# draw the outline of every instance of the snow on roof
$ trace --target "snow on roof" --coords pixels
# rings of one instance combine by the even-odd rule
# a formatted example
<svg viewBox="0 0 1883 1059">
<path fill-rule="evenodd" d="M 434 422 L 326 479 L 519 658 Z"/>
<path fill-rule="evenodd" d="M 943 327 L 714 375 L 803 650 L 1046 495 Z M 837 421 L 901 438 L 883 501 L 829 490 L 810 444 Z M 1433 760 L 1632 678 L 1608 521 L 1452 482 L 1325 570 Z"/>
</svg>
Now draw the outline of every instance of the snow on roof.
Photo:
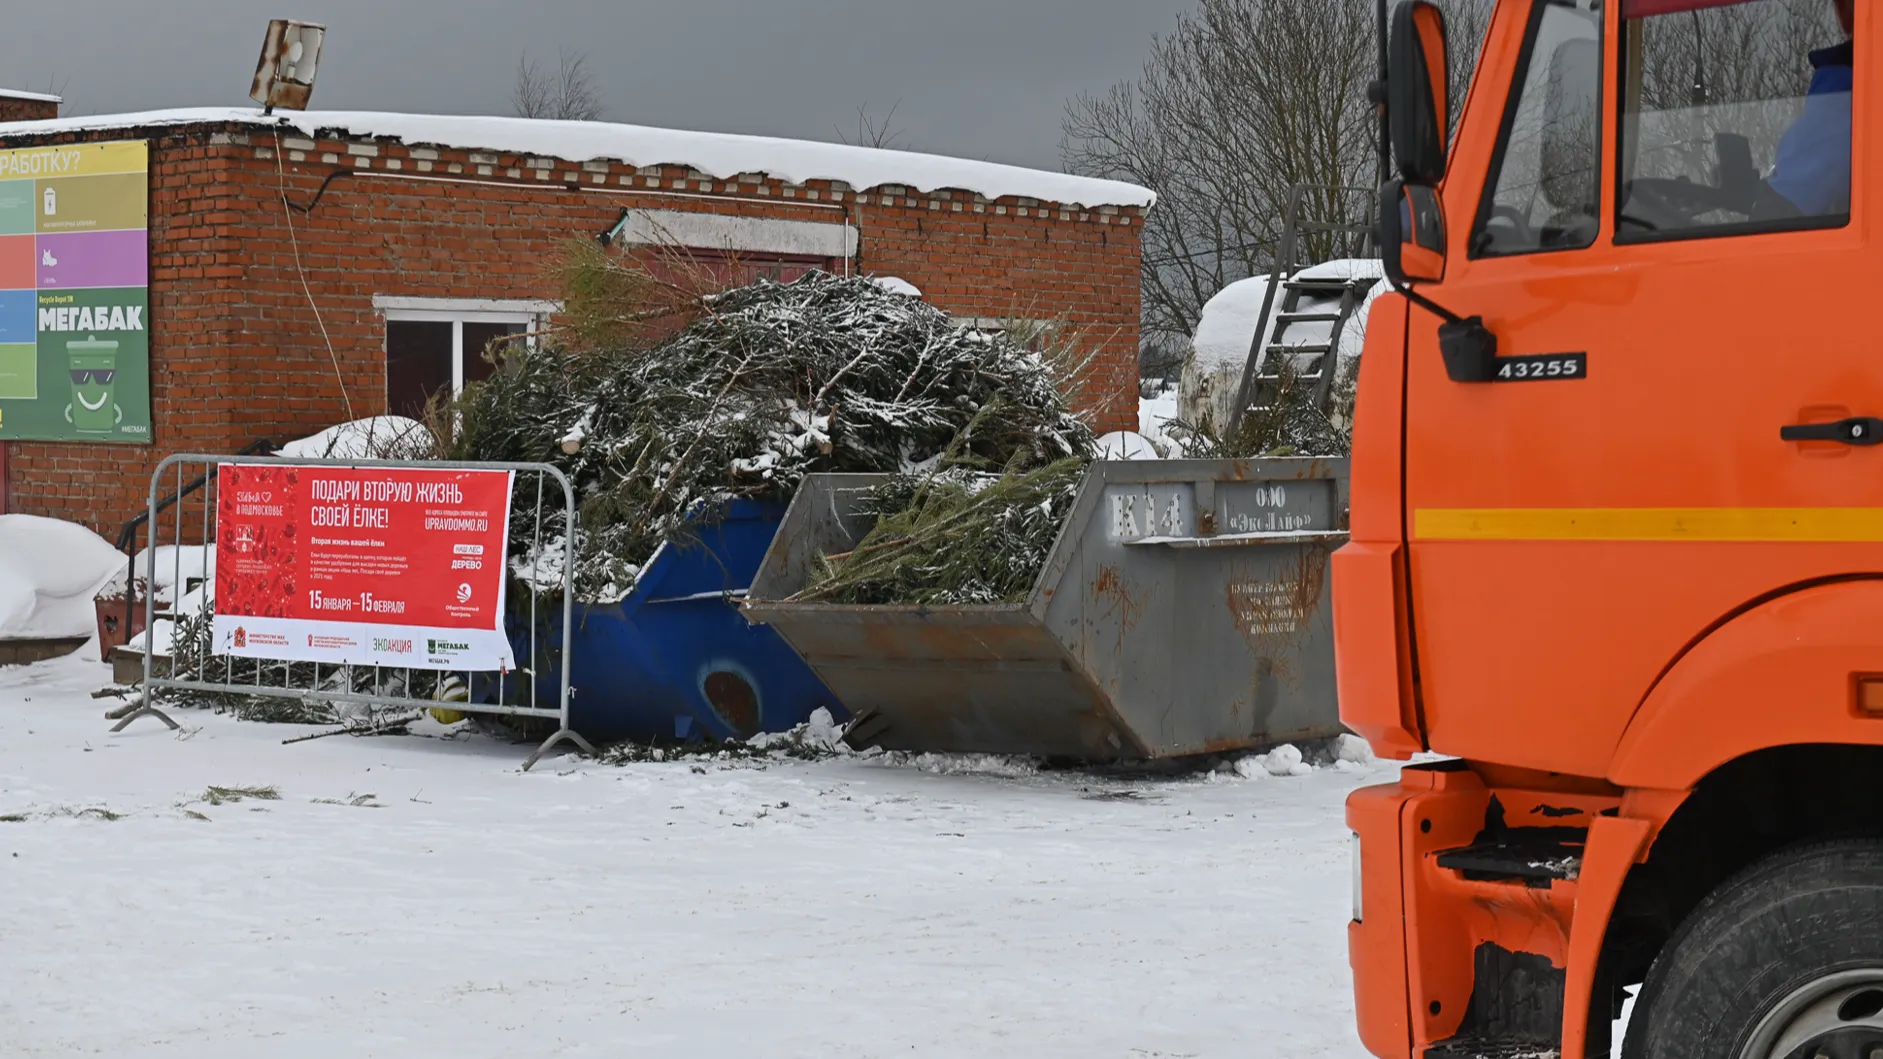
<svg viewBox="0 0 1883 1059">
<path fill-rule="evenodd" d="M 393 138 L 410 145 L 426 144 L 469 150 L 488 150 L 580 161 L 612 158 L 634 166 L 685 165 L 721 179 L 758 171 L 793 184 L 816 180 L 841 181 L 858 190 L 900 184 L 925 192 L 947 188 L 973 191 L 989 198 L 1022 197 L 1070 205 L 1147 207 L 1156 201 L 1152 191 L 1127 183 L 929 154 L 759 136 L 687 131 L 611 123 L 492 117 L 328 111 L 277 113 L 270 118 L 251 108 L 189 108 L 6 124 L 0 136 L 181 125 L 237 123 L 311 136 L 328 129 L 350 138 Z"/>
<path fill-rule="evenodd" d="M 0 88 L 0 99 L 22 100 L 26 101 L 59 103 L 63 102 L 62 96 L 57 95 L 37 93 L 19 90 Z"/>
</svg>

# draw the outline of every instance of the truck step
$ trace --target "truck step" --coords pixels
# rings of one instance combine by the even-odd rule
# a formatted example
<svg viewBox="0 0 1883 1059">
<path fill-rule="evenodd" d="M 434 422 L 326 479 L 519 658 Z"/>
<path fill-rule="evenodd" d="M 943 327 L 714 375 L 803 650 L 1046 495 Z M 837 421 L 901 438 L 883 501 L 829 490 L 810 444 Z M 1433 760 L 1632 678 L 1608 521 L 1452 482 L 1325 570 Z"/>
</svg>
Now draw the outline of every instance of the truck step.
<svg viewBox="0 0 1883 1059">
<path fill-rule="evenodd" d="M 1531 1041 L 1470 1036 L 1453 1038 L 1430 1046 L 1425 1052 L 1425 1059 L 1560 1059 L 1560 1048 Z"/>
<path fill-rule="evenodd" d="M 1498 882 L 1522 882 L 1529 886 L 1545 888 L 1554 880 L 1574 880 L 1579 872 L 1584 845 L 1579 837 L 1558 836 L 1556 828 L 1546 835 L 1524 836 L 1521 829 L 1513 829 L 1497 839 L 1441 852 L 1437 855 L 1438 866 L 1459 871 L 1468 880 Z"/>
</svg>

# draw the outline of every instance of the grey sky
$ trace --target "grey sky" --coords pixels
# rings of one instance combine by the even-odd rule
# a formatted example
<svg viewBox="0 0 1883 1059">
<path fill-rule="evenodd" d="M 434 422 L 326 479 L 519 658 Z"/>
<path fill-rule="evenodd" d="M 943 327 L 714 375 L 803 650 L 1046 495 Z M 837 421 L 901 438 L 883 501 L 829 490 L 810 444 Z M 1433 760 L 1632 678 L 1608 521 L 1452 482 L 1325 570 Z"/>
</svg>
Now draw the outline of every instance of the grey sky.
<svg viewBox="0 0 1883 1059">
<path fill-rule="evenodd" d="M 243 105 L 267 18 L 292 17 L 329 25 L 313 108 L 507 114 L 516 61 L 525 50 L 552 67 L 559 47 L 588 53 L 611 120 L 681 127 L 834 140 L 839 123 L 854 136 L 856 107 L 866 102 L 879 117 L 900 100 L 894 122 L 908 148 L 1057 169 L 1060 114 L 1066 99 L 1136 74 L 1154 34 L 1165 32 L 1194 0 L 457 0 L 62 0 L 50 4 L 11 0 L 0 23 L 0 86 L 42 91 L 62 85 L 70 114 L 95 114 L 178 106 Z"/>
</svg>

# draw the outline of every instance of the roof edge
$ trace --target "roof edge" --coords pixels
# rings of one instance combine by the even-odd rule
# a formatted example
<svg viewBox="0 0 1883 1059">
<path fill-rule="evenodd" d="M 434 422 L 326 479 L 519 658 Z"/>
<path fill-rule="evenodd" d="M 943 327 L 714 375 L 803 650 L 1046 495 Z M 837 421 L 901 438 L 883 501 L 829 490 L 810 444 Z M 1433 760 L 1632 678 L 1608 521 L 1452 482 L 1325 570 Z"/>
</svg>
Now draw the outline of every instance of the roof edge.
<svg viewBox="0 0 1883 1059">
<path fill-rule="evenodd" d="M 976 193 L 988 199 L 1026 198 L 1065 207 L 1122 207 L 1148 210 L 1157 201 L 1154 191 L 1124 182 L 939 155 L 751 135 L 699 132 L 600 122 L 547 121 L 515 118 L 332 111 L 263 114 L 257 110 L 230 108 L 194 108 L 11 123 L 0 127 L 0 139 L 79 132 L 230 125 L 310 137 L 331 133 L 337 138 L 394 142 L 410 147 L 430 147 L 548 157 L 575 163 L 606 160 L 637 166 L 684 165 L 722 180 L 757 171 L 794 185 L 821 179 L 845 183 L 858 191 L 904 185 L 924 194 L 948 189 Z"/>
</svg>

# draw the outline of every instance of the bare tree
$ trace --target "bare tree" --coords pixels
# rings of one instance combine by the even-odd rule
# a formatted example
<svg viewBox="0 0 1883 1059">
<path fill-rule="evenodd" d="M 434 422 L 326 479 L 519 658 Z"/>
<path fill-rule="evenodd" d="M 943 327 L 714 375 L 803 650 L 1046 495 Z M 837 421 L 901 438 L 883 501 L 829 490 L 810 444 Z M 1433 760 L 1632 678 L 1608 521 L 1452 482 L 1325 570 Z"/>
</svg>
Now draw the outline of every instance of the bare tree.
<svg viewBox="0 0 1883 1059">
<path fill-rule="evenodd" d="M 1069 171 L 1142 183 L 1160 195 L 1143 234 L 1144 336 L 1151 359 L 1166 359 L 1173 347 L 1186 346 L 1204 302 L 1233 281 L 1268 272 L 1279 248 L 1289 193 L 1298 184 L 1369 187 L 1376 182 L 1378 121 L 1366 93 L 1378 70 L 1376 0 L 1203 0 L 1199 11 L 1179 16 L 1175 30 L 1155 41 L 1141 76 L 1102 95 L 1080 97 L 1069 104 L 1063 122 L 1062 157 Z M 1482 35 L 1489 0 L 1451 0 L 1454 66 L 1468 70 Z M 1365 197 L 1324 196 L 1312 205 L 1324 220 L 1365 220 L 1337 214 L 1364 207 Z"/>
<path fill-rule="evenodd" d="M 908 150 L 905 140 L 905 130 L 893 123 L 900 106 L 899 100 L 879 119 L 871 115 L 868 103 L 859 106 L 856 113 L 856 127 L 853 138 L 841 125 L 835 126 L 838 139 L 848 145 L 887 149 Z"/>
<path fill-rule="evenodd" d="M 512 110 L 518 117 L 565 120 L 597 120 L 604 114 L 600 96 L 588 67 L 586 53 L 558 52 L 558 68 L 554 71 L 543 70 L 527 54 L 519 58 L 512 96 Z"/>
</svg>

